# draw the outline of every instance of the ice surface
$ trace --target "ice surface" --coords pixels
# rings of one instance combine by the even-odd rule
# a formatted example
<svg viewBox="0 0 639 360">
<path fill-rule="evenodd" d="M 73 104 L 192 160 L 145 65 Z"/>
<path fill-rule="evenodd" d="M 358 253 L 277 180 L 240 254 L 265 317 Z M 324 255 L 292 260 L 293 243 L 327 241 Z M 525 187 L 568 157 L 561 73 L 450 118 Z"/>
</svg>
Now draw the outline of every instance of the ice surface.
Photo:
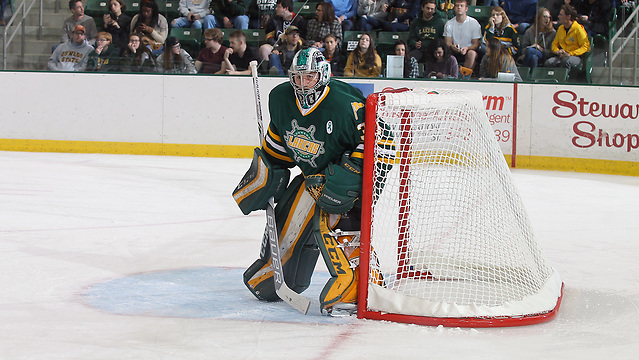
<svg viewBox="0 0 639 360">
<path fill-rule="evenodd" d="M 303 316 L 282 302 L 265 304 L 254 300 L 241 283 L 241 272 L 257 258 L 264 222 L 263 211 L 243 217 L 230 195 L 251 160 L 173 157 L 0 152 L 0 268 L 3 286 L 0 295 L 0 359 L 386 359 L 409 358 L 432 359 L 630 359 L 639 355 L 639 227 L 638 214 L 639 178 L 602 175 L 514 170 L 514 178 L 530 214 L 539 243 L 565 283 L 564 301 L 556 318 L 548 323 L 520 328 L 474 329 L 428 327 L 352 319 L 327 320 L 317 313 L 317 296 L 327 276 L 320 260 L 312 287 L 304 294 L 314 301 L 309 315 Z"/>
</svg>

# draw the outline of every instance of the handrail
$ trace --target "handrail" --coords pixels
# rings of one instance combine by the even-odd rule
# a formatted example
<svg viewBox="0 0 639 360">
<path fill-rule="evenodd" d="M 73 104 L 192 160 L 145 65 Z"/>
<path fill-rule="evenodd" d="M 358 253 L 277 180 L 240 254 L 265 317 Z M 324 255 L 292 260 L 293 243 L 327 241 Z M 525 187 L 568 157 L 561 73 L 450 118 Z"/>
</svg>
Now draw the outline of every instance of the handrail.
<svg viewBox="0 0 639 360">
<path fill-rule="evenodd" d="M 6 70 L 7 64 L 7 49 L 10 44 L 18 33 L 18 29 L 21 29 L 22 34 L 21 41 L 21 61 L 24 61 L 25 51 L 25 41 L 26 31 L 25 19 L 37 1 L 39 3 L 40 7 L 38 31 L 38 39 L 41 39 L 43 34 L 43 4 L 44 0 L 32 0 L 27 9 L 27 0 L 24 0 L 17 8 L 11 18 L 6 24 L 4 28 L 3 37 L 2 62 L 3 70 Z M 21 13 L 21 17 L 9 37 L 7 37 L 12 26 Z"/>
<path fill-rule="evenodd" d="M 618 30 L 616 34 L 609 40 L 608 62 L 609 66 L 608 68 L 609 74 L 609 84 L 612 84 L 613 80 L 613 62 L 622 52 L 630 40 L 634 37 L 634 53 L 633 80 L 633 84 L 637 86 L 637 54 L 638 56 L 637 48 L 639 44 L 638 38 L 639 34 L 639 27 L 637 26 L 639 23 L 639 6 L 636 6 L 632 13 L 628 17 Z M 614 43 L 617 38 L 619 38 L 632 21 L 634 21 L 634 28 L 624 40 L 619 48 L 615 53 L 614 49 Z"/>
</svg>

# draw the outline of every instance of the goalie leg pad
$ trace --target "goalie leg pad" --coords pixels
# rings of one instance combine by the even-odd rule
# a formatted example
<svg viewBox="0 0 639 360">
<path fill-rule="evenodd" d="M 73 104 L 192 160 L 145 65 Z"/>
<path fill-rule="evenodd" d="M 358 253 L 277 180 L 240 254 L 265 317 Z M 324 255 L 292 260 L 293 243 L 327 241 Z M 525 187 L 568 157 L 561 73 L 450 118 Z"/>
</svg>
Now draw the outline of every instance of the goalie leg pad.
<svg viewBox="0 0 639 360">
<path fill-rule="evenodd" d="M 339 216 L 329 214 L 323 211 L 318 211 L 315 217 L 315 224 L 316 226 L 315 237 L 331 277 L 324 287 L 320 295 L 320 305 L 323 310 L 329 309 L 337 303 L 355 303 L 357 300 L 357 293 L 359 250 L 358 244 L 354 245 L 350 244 L 353 239 L 353 235 L 339 236 L 330 235 L 335 227 Z"/>
<path fill-rule="evenodd" d="M 319 255 L 319 250 L 312 235 L 312 224 L 313 214 L 315 210 L 314 201 L 304 190 L 303 179 L 301 175 L 293 179 L 275 209 L 277 225 L 279 236 L 285 282 L 295 292 L 300 293 L 308 288 L 313 271 Z M 265 231 L 261 247 L 260 256 L 244 273 L 243 278 L 245 284 L 252 293 L 260 300 L 272 301 L 279 300 L 275 290 L 271 265 L 270 245 Z"/>
<path fill-rule="evenodd" d="M 265 209 L 270 197 L 273 196 L 276 202 L 281 198 L 288 184 L 290 173 L 289 169 L 274 167 L 264 155 L 260 148 L 255 148 L 251 166 L 233 192 L 233 197 L 243 213 L 246 215 L 255 210 Z"/>
</svg>

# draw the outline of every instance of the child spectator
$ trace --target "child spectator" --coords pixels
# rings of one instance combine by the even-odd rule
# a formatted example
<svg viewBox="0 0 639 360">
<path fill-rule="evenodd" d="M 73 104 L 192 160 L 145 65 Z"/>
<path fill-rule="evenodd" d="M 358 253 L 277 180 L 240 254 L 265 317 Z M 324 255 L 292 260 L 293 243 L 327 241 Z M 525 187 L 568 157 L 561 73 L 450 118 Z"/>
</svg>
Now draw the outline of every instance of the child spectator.
<svg viewBox="0 0 639 360">
<path fill-rule="evenodd" d="M 103 15 L 103 31 L 109 32 L 112 36 L 114 46 L 123 51 L 127 46 L 129 39 L 130 31 L 131 17 L 125 14 L 126 6 L 123 0 L 110 0 L 109 5 L 109 13 Z"/>
<path fill-rule="evenodd" d="M 552 43 L 556 35 L 556 31 L 553 26 L 551 14 L 549 10 L 545 8 L 540 8 L 537 14 L 535 22 L 532 26 L 527 29 L 524 35 L 522 43 L 523 53 L 523 65 L 532 69 L 544 63 L 545 60 L 552 56 Z"/>
<path fill-rule="evenodd" d="M 168 23 L 165 17 L 161 14 L 159 12 L 158 6 L 155 0 L 143 0 L 140 5 L 139 13 L 132 18 L 131 25 L 131 34 L 135 34 L 139 35 L 144 45 L 151 47 L 152 50 L 160 50 L 168 34 Z"/>
<path fill-rule="evenodd" d="M 131 34 L 126 48 L 121 52 L 120 59 L 120 71 L 127 72 L 155 72 L 157 69 L 155 58 L 149 48 L 141 44 L 141 40 L 138 34 Z"/>
<path fill-rule="evenodd" d="M 86 67 L 88 59 L 88 55 L 94 50 L 93 46 L 89 45 L 86 40 L 85 29 L 83 25 L 76 25 L 71 34 L 71 41 L 65 42 L 56 47 L 56 48 L 48 60 L 48 69 L 54 71 L 84 71 Z"/>
<path fill-rule="evenodd" d="M 249 65 L 252 60 L 258 61 L 258 53 L 255 48 L 247 46 L 245 34 L 241 30 L 237 30 L 229 35 L 229 43 L 230 47 L 225 50 L 221 73 L 225 74 L 238 75 L 250 75 L 251 71 Z"/>
<path fill-rule="evenodd" d="M 495 7 L 491 9 L 491 15 L 486 26 L 486 30 L 484 36 L 484 43 L 487 43 L 487 40 L 491 38 L 497 38 L 511 54 L 514 57 L 519 54 L 519 39 L 516 31 L 510 21 L 505 11 L 500 7 Z"/>
<path fill-rule="evenodd" d="M 492 80 L 497 79 L 499 72 L 515 74 L 515 81 L 517 82 L 522 81 L 521 77 L 518 72 L 516 64 L 509 52 L 497 38 L 491 38 L 487 40 L 486 50 L 486 54 L 482 59 L 480 66 L 480 80 Z"/>
<path fill-rule="evenodd" d="M 112 46 L 112 37 L 110 33 L 106 32 L 99 32 L 96 41 L 95 49 L 89 55 L 86 71 L 112 71 L 117 69 L 117 63 L 119 56 L 119 52 L 113 44 Z"/>
<path fill-rule="evenodd" d="M 215 26 L 215 18 L 211 13 L 209 8 L 210 6 L 210 0 L 181 0 L 178 7 L 178 11 L 182 16 L 173 20 L 171 23 L 172 27 L 177 28 L 185 28 L 187 27 L 199 29 L 208 29 Z"/>
<path fill-rule="evenodd" d="M 158 56 L 157 63 L 160 73 L 170 73 L 193 74 L 197 73 L 192 57 L 185 50 L 181 49 L 180 43 L 176 37 L 169 36 L 164 45 L 164 52 Z"/>
<path fill-rule="evenodd" d="M 430 78 L 436 78 L 440 79 L 451 78 L 458 78 L 459 74 L 459 68 L 458 63 L 455 57 L 451 55 L 449 48 L 444 40 L 438 38 L 431 42 L 426 49 L 426 59 L 424 67 L 424 76 Z"/>
<path fill-rule="evenodd" d="M 333 7 L 330 2 L 319 2 L 316 6 L 316 19 L 309 20 L 307 30 L 307 36 L 305 39 L 308 45 L 314 47 L 322 49 L 323 47 L 323 40 L 326 35 L 333 34 L 336 38 L 339 45 L 343 38 L 342 28 L 340 22 L 336 19 Z"/>
<path fill-rule="evenodd" d="M 349 77 L 379 77 L 382 69 L 382 62 L 380 57 L 375 50 L 374 40 L 367 32 L 360 37 L 358 44 L 348 57 L 344 71 L 344 76 Z"/>
<path fill-rule="evenodd" d="M 223 37 L 223 31 L 217 28 L 204 30 L 204 36 L 205 48 L 201 50 L 195 62 L 195 66 L 198 73 L 207 73 L 212 74 L 221 73 L 221 65 L 223 61 L 225 52 L 227 48 L 222 45 Z"/>
<path fill-rule="evenodd" d="M 89 45 L 94 45 L 98 33 L 94 19 L 90 16 L 85 14 L 83 4 L 81 0 L 70 0 L 68 5 L 72 15 L 64 21 L 63 26 L 61 39 L 61 43 L 67 42 L 71 41 L 72 33 L 77 25 L 82 25 L 86 29 L 85 33 L 86 39 Z"/>
<path fill-rule="evenodd" d="M 210 9 L 215 18 L 215 27 L 223 28 L 248 29 L 249 22 L 249 18 L 247 14 L 247 6 L 244 0 L 211 0 Z"/>
<path fill-rule="evenodd" d="M 325 36 L 323 40 L 324 48 L 323 54 L 326 59 L 331 65 L 331 71 L 333 76 L 343 76 L 344 72 L 344 68 L 346 63 L 346 58 L 339 48 L 338 44 L 337 39 L 334 34 L 330 34 Z"/>
<path fill-rule="evenodd" d="M 293 58 L 298 51 L 302 49 L 302 41 L 300 38 L 300 34 L 299 29 L 295 26 L 289 26 L 286 30 L 284 39 L 286 40 L 279 43 L 274 47 L 272 52 L 269 57 L 269 65 L 271 66 L 270 73 L 273 75 L 286 75 L 292 63 Z"/>
</svg>

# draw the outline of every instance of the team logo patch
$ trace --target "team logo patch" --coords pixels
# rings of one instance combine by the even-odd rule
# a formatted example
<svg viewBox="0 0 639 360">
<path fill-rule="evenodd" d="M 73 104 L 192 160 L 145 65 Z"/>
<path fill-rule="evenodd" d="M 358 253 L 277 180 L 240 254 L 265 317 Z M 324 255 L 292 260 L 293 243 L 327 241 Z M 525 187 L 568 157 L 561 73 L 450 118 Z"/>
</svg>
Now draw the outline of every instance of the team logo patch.
<svg viewBox="0 0 639 360">
<path fill-rule="evenodd" d="M 326 130 L 328 134 L 332 134 L 333 130 L 333 124 L 331 120 L 329 120 L 326 125 Z"/>
<path fill-rule="evenodd" d="M 321 154 L 325 153 L 324 146 L 324 142 L 315 139 L 314 134 L 316 130 L 315 126 L 311 125 L 308 129 L 299 126 L 296 120 L 292 120 L 292 129 L 286 132 L 284 137 L 288 148 L 292 150 L 294 154 L 294 161 L 299 162 L 301 161 L 309 163 L 312 167 L 316 168 L 317 166 L 314 160 Z"/>
</svg>

